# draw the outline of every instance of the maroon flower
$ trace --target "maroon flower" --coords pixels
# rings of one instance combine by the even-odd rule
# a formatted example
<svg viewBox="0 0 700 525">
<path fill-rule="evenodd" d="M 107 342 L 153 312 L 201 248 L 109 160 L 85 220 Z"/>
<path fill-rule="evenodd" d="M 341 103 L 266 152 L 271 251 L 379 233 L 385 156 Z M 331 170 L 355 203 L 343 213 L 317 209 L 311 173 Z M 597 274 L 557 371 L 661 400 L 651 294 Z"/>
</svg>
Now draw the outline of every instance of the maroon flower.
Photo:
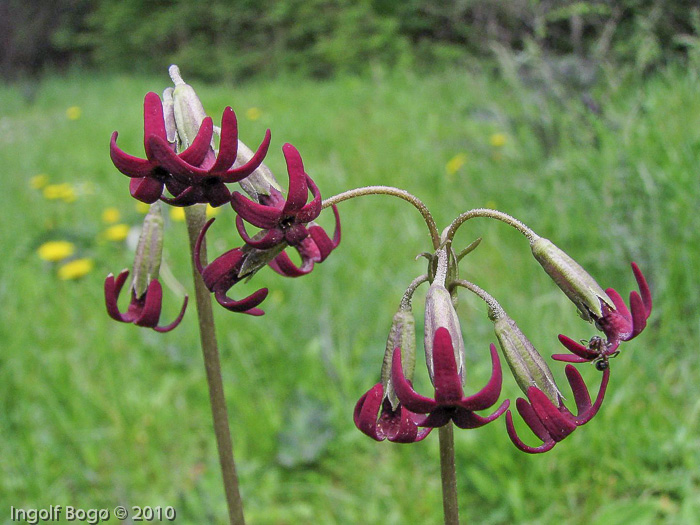
<svg viewBox="0 0 700 525">
<path fill-rule="evenodd" d="M 506 425 L 509 436 L 517 448 L 528 453 L 542 453 L 551 450 L 555 445 L 569 435 L 579 426 L 583 425 L 592 419 L 597 413 L 603 401 L 609 378 L 610 369 L 606 369 L 603 373 L 603 377 L 595 403 L 591 405 L 591 399 L 584 381 L 580 374 L 573 365 L 566 365 L 566 372 L 567 378 L 571 386 L 577 408 L 578 415 L 574 416 L 564 405 L 560 398 L 557 406 L 539 389 L 531 386 L 526 393 L 530 403 L 519 397 L 516 402 L 517 409 L 523 419 L 533 432 L 543 443 L 537 447 L 531 447 L 525 444 L 516 433 L 510 409 L 506 415 Z"/>
<path fill-rule="evenodd" d="M 577 363 L 595 361 L 600 370 L 606 367 L 608 358 L 617 355 L 617 349 L 621 341 L 629 341 L 641 333 L 645 328 L 652 309 L 652 299 L 650 290 L 645 278 L 635 262 L 631 264 L 640 292 L 632 291 L 630 295 L 630 309 L 628 309 L 619 293 L 612 288 L 608 288 L 606 292 L 615 305 L 614 309 L 601 300 L 603 314 L 601 318 L 596 319 L 596 326 L 607 336 L 607 342 L 595 336 L 585 346 L 563 335 L 559 335 L 560 342 L 575 355 L 563 354 L 554 354 L 552 358 L 561 361 Z"/>
<path fill-rule="evenodd" d="M 228 297 L 227 291 L 248 275 L 239 275 L 248 254 L 241 248 L 232 249 L 218 257 L 205 267 L 202 266 L 200 254 L 202 242 L 208 229 L 215 219 L 211 219 L 202 229 L 195 244 L 194 257 L 195 266 L 201 275 L 207 288 L 214 293 L 216 299 L 219 304 L 230 311 L 244 313 L 256 316 L 264 315 L 264 311 L 256 307 L 265 299 L 268 293 L 267 288 L 258 290 L 243 300 L 235 300 Z"/>
<path fill-rule="evenodd" d="M 175 328 L 182 321 L 188 302 L 189 297 L 185 296 L 182 308 L 177 318 L 171 323 L 165 326 L 158 326 L 162 305 L 162 286 L 156 278 L 151 280 L 146 291 L 141 297 L 137 297 L 132 287 L 132 298 L 126 313 L 121 313 L 118 308 L 117 301 L 123 286 L 129 274 L 129 270 L 124 270 L 115 278 L 112 273 L 107 276 L 104 287 L 107 312 L 114 319 L 121 322 L 132 323 L 138 326 L 151 328 L 159 332 L 167 332 Z"/>
<path fill-rule="evenodd" d="M 394 411 L 389 400 L 384 394 L 382 383 L 377 383 L 359 399 L 355 407 L 353 419 L 358 429 L 370 437 L 378 441 L 388 440 L 393 442 L 404 443 L 411 443 L 421 441 L 431 432 L 432 428 L 425 428 L 419 431 L 418 426 L 425 420 L 425 416 L 413 413 L 400 404 Z"/>
<path fill-rule="evenodd" d="M 110 145 L 110 154 L 112 161 L 117 169 L 124 174 L 132 178 L 130 185 L 130 193 L 136 199 L 149 204 L 156 202 L 161 196 L 165 185 L 173 180 L 171 175 L 155 156 L 152 147 L 152 138 L 156 137 L 162 141 L 173 155 L 175 145 L 168 142 L 161 100 L 156 93 L 148 92 L 144 99 L 144 145 L 147 159 L 138 158 L 127 154 L 120 149 L 116 143 L 118 132 L 112 134 Z M 197 165 L 203 162 L 209 150 L 213 131 L 211 122 L 208 127 L 203 124 L 191 146 L 177 156 L 184 162 Z"/>
<path fill-rule="evenodd" d="M 268 249 L 285 241 L 290 245 L 295 246 L 310 235 L 305 225 L 317 218 L 321 211 L 321 197 L 319 189 L 310 177 L 305 173 L 301 156 L 295 147 L 287 143 L 283 147 L 289 178 L 288 198 L 284 200 L 278 190 L 272 188 L 268 204 L 257 203 L 246 198 L 238 192 L 232 194 L 231 205 L 238 214 L 237 227 L 244 241 L 251 246 L 260 249 Z M 268 231 L 259 239 L 253 240 L 246 232 L 243 220 Z M 307 204 L 309 189 L 314 199 Z"/>
<path fill-rule="evenodd" d="M 480 427 L 498 418 L 509 407 L 509 400 L 504 401 L 494 413 L 487 417 L 478 416 L 474 411 L 483 410 L 493 406 L 500 395 L 502 380 L 500 361 L 495 346 L 491 344 L 492 374 L 490 380 L 482 390 L 468 398 L 464 396 L 462 382 L 457 366 L 450 332 L 444 327 L 439 327 L 435 332 L 433 343 L 433 382 L 435 390 L 435 399 L 427 398 L 417 393 L 405 377 L 402 368 L 399 347 L 394 352 L 391 377 L 398 399 L 404 407 L 412 412 L 420 414 L 428 414 L 424 421 L 420 422 L 420 426 L 431 427 L 439 427 L 445 425 L 452 419 L 457 427 L 466 429 Z"/>
<path fill-rule="evenodd" d="M 215 155 L 211 143 L 213 128 L 212 120 L 209 116 L 203 120 L 197 138 L 202 134 L 209 137 L 208 148 L 205 156 L 197 162 L 192 162 L 182 155 L 177 155 L 165 137 L 155 134 L 148 137 L 147 143 L 153 156 L 161 167 L 172 175 L 175 182 L 167 187 L 175 195 L 175 199 L 163 199 L 170 204 L 184 206 L 196 203 L 208 203 L 215 207 L 229 202 L 231 195 L 225 184 L 238 182 L 245 178 L 259 167 L 267 153 L 270 142 L 270 130 L 268 129 L 261 145 L 249 161 L 238 167 L 233 167 L 238 155 L 238 132 L 236 116 L 232 108 L 228 107 L 223 112 L 222 118 L 219 153 Z"/>
</svg>

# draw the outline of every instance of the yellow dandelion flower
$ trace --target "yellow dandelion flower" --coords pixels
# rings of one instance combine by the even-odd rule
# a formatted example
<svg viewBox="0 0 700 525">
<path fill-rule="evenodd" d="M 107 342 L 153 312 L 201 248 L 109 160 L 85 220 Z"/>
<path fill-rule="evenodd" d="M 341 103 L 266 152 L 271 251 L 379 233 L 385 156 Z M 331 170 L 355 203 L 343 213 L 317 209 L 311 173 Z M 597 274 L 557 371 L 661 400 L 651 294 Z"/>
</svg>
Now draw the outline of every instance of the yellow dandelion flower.
<svg viewBox="0 0 700 525">
<path fill-rule="evenodd" d="M 70 256 L 75 252 L 75 248 L 74 244 L 68 241 L 49 241 L 42 244 L 37 250 L 38 256 L 43 260 L 51 262 L 55 262 L 60 261 Z"/>
<path fill-rule="evenodd" d="M 184 208 L 180 207 L 171 207 L 170 214 L 171 219 L 174 221 L 179 222 L 183 222 L 185 219 L 185 213 Z"/>
<path fill-rule="evenodd" d="M 30 186 L 34 189 L 41 189 L 48 185 L 49 179 L 48 174 L 38 174 L 30 179 Z"/>
<path fill-rule="evenodd" d="M 464 153 L 459 153 L 450 159 L 446 164 L 445 168 L 448 175 L 452 176 L 456 174 L 459 170 L 465 163 L 467 159 L 467 155 Z"/>
<path fill-rule="evenodd" d="M 146 203 L 140 201 L 136 201 L 136 205 L 135 206 L 137 211 L 140 213 L 147 214 L 150 209 L 150 205 Z"/>
<path fill-rule="evenodd" d="M 215 208 L 213 207 L 209 204 L 207 204 L 206 209 L 206 218 L 210 218 L 214 217 L 219 214 L 220 210 L 220 208 Z"/>
<path fill-rule="evenodd" d="M 80 107 L 78 106 L 72 106 L 66 109 L 66 115 L 69 120 L 77 120 L 81 117 L 82 111 Z"/>
<path fill-rule="evenodd" d="M 262 113 L 262 111 L 257 107 L 252 107 L 248 109 L 247 110 L 245 114 L 247 119 L 252 121 L 256 121 L 257 120 L 261 117 Z"/>
<path fill-rule="evenodd" d="M 120 242 L 126 239 L 129 233 L 130 229 L 129 225 L 121 223 L 123 224 L 115 224 L 106 229 L 102 234 L 104 238 L 110 241 Z"/>
<path fill-rule="evenodd" d="M 69 203 L 76 200 L 76 193 L 73 187 L 67 183 L 61 183 L 59 184 L 52 184 L 46 185 L 43 189 L 43 194 L 46 199 L 51 200 L 62 200 Z"/>
<path fill-rule="evenodd" d="M 119 221 L 121 217 L 120 211 L 116 208 L 110 207 L 103 210 L 102 215 L 102 221 L 107 224 L 111 224 L 115 223 Z"/>
<path fill-rule="evenodd" d="M 504 146 L 507 141 L 507 136 L 503 133 L 493 133 L 489 138 L 489 142 L 492 147 L 500 148 Z"/>
<path fill-rule="evenodd" d="M 76 259 L 66 263 L 59 267 L 57 274 L 60 280 L 74 280 L 85 276 L 94 268 L 94 260 L 87 258 L 82 258 L 80 259 Z"/>
</svg>

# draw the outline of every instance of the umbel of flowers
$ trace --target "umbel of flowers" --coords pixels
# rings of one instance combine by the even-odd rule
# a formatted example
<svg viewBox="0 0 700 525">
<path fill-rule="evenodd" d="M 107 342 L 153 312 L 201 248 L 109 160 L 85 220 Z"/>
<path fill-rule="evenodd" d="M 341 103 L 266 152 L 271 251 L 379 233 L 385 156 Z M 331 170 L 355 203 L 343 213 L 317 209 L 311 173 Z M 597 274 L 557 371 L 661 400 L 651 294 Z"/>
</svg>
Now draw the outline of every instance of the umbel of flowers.
<svg viewBox="0 0 700 525">
<path fill-rule="evenodd" d="M 613 288 L 605 290 L 575 261 L 550 241 L 539 236 L 519 221 L 497 210 L 475 209 L 460 215 L 443 234 L 434 254 L 426 254 L 429 260 L 428 272 L 414 280 L 406 291 L 393 321 L 386 346 L 380 381 L 362 396 L 355 406 L 354 421 L 359 430 L 376 440 L 409 443 L 423 440 L 433 428 L 445 425 L 451 421 L 459 428 L 468 429 L 483 426 L 506 412 L 506 430 L 515 446 L 527 453 L 545 453 L 580 426 L 590 421 L 600 410 L 610 378 L 609 359 L 618 355 L 620 343 L 634 338 L 644 329 L 652 308 L 651 290 L 637 264 L 631 263 L 640 291 L 630 293 L 630 309 Z M 504 221 L 528 237 L 533 255 L 546 272 L 577 307 L 582 318 L 594 324 L 606 337 L 594 336 L 581 344 L 561 334 L 558 339 L 572 354 L 555 354 L 553 359 L 570 363 L 593 362 L 603 375 L 594 402 L 580 373 L 572 364 L 567 364 L 565 370 L 576 407 L 575 415 L 564 405 L 564 398 L 546 362 L 494 297 L 475 284 L 458 277 L 458 264 L 462 257 L 475 248 L 478 240 L 457 256 L 452 249 L 452 239 L 460 224 L 473 217 L 486 217 Z M 517 434 L 507 399 L 488 416 L 476 413 L 494 406 L 500 396 L 501 376 L 499 357 L 495 345 L 489 347 L 492 366 L 491 380 L 475 394 L 465 397 L 466 375 L 464 355 L 465 347 L 455 306 L 457 288 L 467 289 L 485 301 L 501 352 L 525 398 L 518 398 L 515 403 L 518 413 L 542 443 L 535 447 L 525 444 Z M 435 389 L 434 398 L 423 397 L 412 389 L 416 349 L 411 297 L 421 283 L 430 283 L 425 301 L 424 346 L 428 375 Z"/>
<path fill-rule="evenodd" d="M 266 265 L 284 276 L 297 277 L 311 272 L 315 264 L 324 261 L 340 242 L 340 221 L 337 209 L 334 205 L 335 231 L 332 238 L 313 221 L 321 214 L 321 195 L 317 186 L 305 170 L 300 153 L 292 144 L 284 144 L 282 148 L 287 164 L 289 183 L 286 199 L 277 180 L 263 162 L 270 146 L 271 134 L 267 131 L 257 151 L 253 152 L 239 139 L 236 115 L 229 106 L 223 111 L 220 128 L 215 127 L 192 87 L 184 83 L 176 66 L 171 66 L 170 73 L 176 86 L 165 89 L 162 100 L 155 92 L 148 93 L 144 99 L 144 139 L 145 159 L 125 153 L 117 145 L 118 132 L 114 131 L 110 143 L 110 156 L 116 168 L 130 178 L 129 190 L 133 197 L 158 209 L 157 203 L 183 207 L 207 204 L 216 207 L 229 204 L 236 214 L 234 221 L 242 244 L 224 253 L 208 264 L 202 261 L 202 247 L 205 235 L 214 218 L 202 228 L 196 243 L 194 262 L 206 285 L 219 304 L 230 311 L 258 315 L 265 313 L 258 307 L 269 292 L 264 288 L 239 301 L 227 294 L 238 281 L 250 278 Z M 162 300 L 162 289 L 158 277 L 163 240 L 162 218 L 157 229 L 153 225 L 157 211 L 153 211 L 145 218 L 139 252 L 147 245 L 148 261 L 137 254 L 134 270 L 137 275 L 131 284 L 132 301 L 127 314 L 120 314 L 116 305 L 118 296 L 129 274 L 126 269 L 116 277 L 109 275 L 105 283 L 107 311 L 114 319 L 164 331 L 175 328 L 184 315 L 187 298 L 180 314 L 174 322 L 164 327 L 157 326 Z M 300 266 L 295 265 L 285 251 L 289 247 L 295 248 L 301 258 Z M 246 229 L 245 222 L 261 229 L 251 237 Z M 250 198 L 228 188 L 235 182 Z"/>
</svg>

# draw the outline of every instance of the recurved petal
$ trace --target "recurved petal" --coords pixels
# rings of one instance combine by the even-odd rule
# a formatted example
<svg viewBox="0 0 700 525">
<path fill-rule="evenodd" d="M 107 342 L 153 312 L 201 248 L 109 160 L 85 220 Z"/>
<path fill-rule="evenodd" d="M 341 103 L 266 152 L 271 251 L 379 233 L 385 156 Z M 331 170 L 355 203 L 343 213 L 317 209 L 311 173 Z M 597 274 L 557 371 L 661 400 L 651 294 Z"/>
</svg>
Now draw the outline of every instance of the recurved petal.
<svg viewBox="0 0 700 525">
<path fill-rule="evenodd" d="M 535 387 L 529 387 L 527 394 L 531 405 L 540 421 L 552 438 L 556 441 L 561 441 L 575 430 L 578 425 L 558 409 L 543 392 Z"/>
<path fill-rule="evenodd" d="M 107 277 L 105 281 L 104 287 L 106 307 L 109 316 L 115 320 L 122 322 L 131 322 L 133 317 L 123 314 L 119 311 L 117 301 L 123 286 L 129 274 L 129 270 L 124 269 L 115 279 L 114 275 L 110 273 Z"/>
<path fill-rule="evenodd" d="M 511 412 L 509 410 L 506 415 L 506 426 L 509 437 L 515 446 L 522 451 L 530 454 L 543 453 L 552 449 L 556 443 L 555 441 L 550 438 L 543 442 L 543 444 L 537 447 L 531 447 L 525 444 L 518 436 L 514 426 Z"/>
<path fill-rule="evenodd" d="M 322 210 L 322 203 L 320 191 L 311 178 L 307 175 L 306 177 L 307 183 L 313 197 L 312 201 L 302 207 L 296 214 L 297 221 L 303 223 L 307 223 L 317 218 L 320 214 Z"/>
<path fill-rule="evenodd" d="M 280 243 L 284 238 L 283 232 L 278 228 L 273 228 L 264 233 L 264 234 L 261 238 L 255 239 L 249 236 L 245 227 L 245 223 L 241 217 L 238 214 L 235 219 L 237 230 L 243 241 L 250 246 L 262 250 L 270 248 Z"/>
<path fill-rule="evenodd" d="M 129 155 L 123 151 L 115 144 L 118 136 L 118 132 L 114 131 L 111 137 L 110 144 L 110 157 L 115 167 L 122 173 L 130 177 L 145 177 L 152 173 L 154 166 L 150 161 Z"/>
<path fill-rule="evenodd" d="M 584 361 L 589 361 L 594 359 L 598 357 L 598 353 L 564 335 L 560 334 L 558 338 L 561 344 L 574 354 L 579 357 Z M 574 362 L 583 362 L 581 361 L 571 361 Z"/>
<path fill-rule="evenodd" d="M 435 389 L 435 400 L 439 405 L 460 403 L 463 397 L 462 381 L 459 375 L 455 358 L 451 335 L 446 327 L 439 327 L 435 332 L 433 340 L 433 369 L 434 371 L 433 382 Z"/>
<path fill-rule="evenodd" d="M 139 316 L 134 321 L 134 325 L 152 328 L 157 326 L 160 317 L 162 305 L 162 287 L 157 279 L 153 279 L 149 284 L 146 292 L 145 293 L 145 302 Z"/>
<path fill-rule="evenodd" d="M 314 261 L 311 259 L 302 260 L 302 265 L 298 267 L 294 264 L 290 257 L 284 252 L 282 252 L 270 262 L 268 264 L 274 271 L 286 277 L 291 277 L 293 278 L 305 275 L 311 272 L 314 266 Z"/>
<path fill-rule="evenodd" d="M 268 291 L 267 287 L 262 289 L 258 290 L 249 296 L 241 300 L 236 300 L 229 298 L 226 294 L 226 290 L 219 289 L 215 291 L 215 297 L 221 306 L 233 312 L 244 313 L 255 316 L 260 316 L 264 315 L 264 311 L 260 309 L 256 308 L 267 297 Z"/>
<path fill-rule="evenodd" d="M 162 102 L 157 94 L 153 92 L 150 92 L 145 95 L 144 102 L 144 145 L 148 151 L 147 141 L 150 136 L 157 136 L 167 140 Z"/>
<path fill-rule="evenodd" d="M 260 167 L 269 149 L 271 138 L 270 130 L 268 129 L 262 142 L 258 149 L 248 162 L 236 168 L 232 168 L 221 172 L 216 172 L 216 175 L 224 182 L 229 183 L 238 182 L 247 177 Z"/>
<path fill-rule="evenodd" d="M 489 381 L 478 393 L 460 400 L 459 405 L 468 410 L 482 410 L 491 407 L 496 403 L 501 392 L 502 380 L 502 372 L 499 357 L 495 345 L 491 344 L 490 346 L 492 365 L 492 373 Z"/>
<path fill-rule="evenodd" d="M 231 205 L 236 212 L 246 221 L 257 227 L 265 229 L 271 229 L 277 226 L 282 216 L 282 211 L 277 208 L 256 203 L 245 197 L 238 192 L 233 192 L 231 199 Z"/>
<path fill-rule="evenodd" d="M 286 202 L 283 210 L 283 214 L 296 214 L 306 204 L 308 197 L 307 176 L 305 172 L 301 156 L 298 151 L 293 145 L 286 143 L 283 147 L 283 153 L 285 157 L 289 179 L 289 185 Z"/>
<path fill-rule="evenodd" d="M 647 319 L 652 310 L 652 298 L 649 286 L 644 276 L 639 268 L 636 263 L 632 262 L 631 265 L 640 291 L 642 302 L 644 306 L 646 313 Z"/>
<path fill-rule="evenodd" d="M 453 420 L 458 427 L 464 429 L 469 429 L 478 428 L 487 424 L 493 421 L 502 415 L 509 408 L 509 400 L 504 400 L 504 401 L 495 412 L 488 416 L 484 417 L 477 414 L 469 410 L 457 407 L 452 417 Z"/>
<path fill-rule="evenodd" d="M 238 150 L 238 134 L 237 121 L 235 113 L 231 107 L 226 107 L 223 113 L 222 118 L 219 153 L 212 168 L 212 172 L 223 172 L 229 169 L 234 163 L 236 159 Z"/>
<path fill-rule="evenodd" d="M 131 196 L 140 201 L 148 204 L 152 204 L 160 198 L 163 192 L 164 187 L 164 183 L 156 179 L 149 177 L 142 178 L 132 178 L 130 181 L 129 188 Z"/>
<path fill-rule="evenodd" d="M 188 301 L 188 297 L 186 294 L 184 298 L 183 304 L 179 313 L 175 320 L 171 323 L 165 326 L 157 326 L 153 329 L 158 332 L 163 333 L 170 331 L 178 326 L 183 318 L 187 307 Z"/>
<path fill-rule="evenodd" d="M 353 417 L 354 423 L 359 430 L 376 441 L 381 441 L 386 437 L 379 433 L 377 424 L 378 416 L 383 400 L 383 388 L 381 382 L 375 385 L 360 398 L 355 406 Z"/>
<path fill-rule="evenodd" d="M 423 414 L 428 413 L 434 410 L 438 407 L 438 403 L 433 399 L 422 396 L 415 391 L 404 375 L 401 362 L 401 356 L 400 349 L 396 348 L 393 353 L 391 378 L 397 397 L 404 407 L 413 412 Z"/>
</svg>

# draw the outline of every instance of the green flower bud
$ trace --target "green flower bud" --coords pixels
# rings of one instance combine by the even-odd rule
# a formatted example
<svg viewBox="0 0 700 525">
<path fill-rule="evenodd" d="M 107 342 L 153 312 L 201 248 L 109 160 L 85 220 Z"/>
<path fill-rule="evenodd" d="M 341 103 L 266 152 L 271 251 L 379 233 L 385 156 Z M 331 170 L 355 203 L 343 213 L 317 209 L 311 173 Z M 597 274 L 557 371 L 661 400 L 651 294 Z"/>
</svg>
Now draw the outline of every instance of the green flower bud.
<svg viewBox="0 0 700 525">
<path fill-rule="evenodd" d="M 558 407 L 560 393 L 549 368 L 544 360 L 513 320 L 501 311 L 498 318 L 494 320 L 494 330 L 505 358 L 519 387 L 527 395 L 528 387 L 535 386 L 543 392 Z"/>
<path fill-rule="evenodd" d="M 385 353 L 381 373 L 381 379 L 384 390 L 385 397 L 389 399 L 392 409 L 396 410 L 399 403 L 391 379 L 391 373 L 393 352 L 397 347 L 401 349 L 401 361 L 405 377 L 409 380 L 413 379 L 415 368 L 416 340 L 415 333 L 415 320 L 410 306 L 406 308 L 402 306 L 393 317 L 392 323 L 386 345 Z"/>
<path fill-rule="evenodd" d="M 150 205 L 149 211 L 145 216 L 137 246 L 134 262 L 132 287 L 137 298 L 143 297 L 151 281 L 158 278 L 162 258 L 163 240 L 163 218 L 160 203 L 156 202 Z"/>
<path fill-rule="evenodd" d="M 546 272 L 577 307 L 582 318 L 590 322 L 603 316 L 601 300 L 611 308 L 615 308 L 613 302 L 597 282 L 574 260 L 550 241 L 540 237 L 531 240 L 531 247 L 533 255 Z"/>
<path fill-rule="evenodd" d="M 171 65 L 169 69 L 170 75 L 175 85 L 172 95 L 173 99 L 173 108 L 176 125 L 181 144 L 183 150 L 190 146 L 194 140 L 198 132 L 202 122 L 207 116 L 202 104 L 195 91 L 191 86 L 185 83 L 180 74 L 179 68 L 175 65 Z"/>
</svg>

